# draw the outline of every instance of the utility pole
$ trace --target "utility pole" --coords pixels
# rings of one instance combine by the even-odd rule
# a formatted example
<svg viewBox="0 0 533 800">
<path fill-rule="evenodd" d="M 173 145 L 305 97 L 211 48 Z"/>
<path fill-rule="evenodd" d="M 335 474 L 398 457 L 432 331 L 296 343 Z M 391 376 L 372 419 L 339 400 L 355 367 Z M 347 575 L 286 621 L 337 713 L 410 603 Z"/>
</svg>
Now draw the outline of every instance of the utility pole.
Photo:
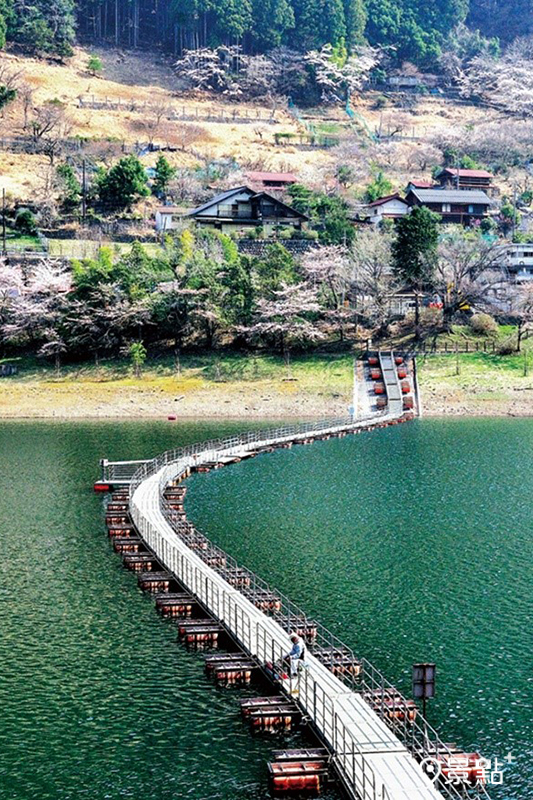
<svg viewBox="0 0 533 800">
<path fill-rule="evenodd" d="M 86 216 L 86 162 L 84 157 L 82 163 L 82 220 L 85 224 Z"/>
<path fill-rule="evenodd" d="M 5 257 L 7 255 L 6 236 L 6 206 L 5 187 L 2 190 L 2 253 Z"/>
<path fill-rule="evenodd" d="M 358 395 L 357 372 L 357 359 L 355 356 L 353 364 L 353 389 L 352 412 L 352 418 L 356 419 L 358 415 Z"/>
<path fill-rule="evenodd" d="M 516 230 L 517 208 L 517 188 L 516 183 L 513 186 L 513 206 L 512 229 L 512 241 L 514 242 L 516 234 Z"/>
</svg>

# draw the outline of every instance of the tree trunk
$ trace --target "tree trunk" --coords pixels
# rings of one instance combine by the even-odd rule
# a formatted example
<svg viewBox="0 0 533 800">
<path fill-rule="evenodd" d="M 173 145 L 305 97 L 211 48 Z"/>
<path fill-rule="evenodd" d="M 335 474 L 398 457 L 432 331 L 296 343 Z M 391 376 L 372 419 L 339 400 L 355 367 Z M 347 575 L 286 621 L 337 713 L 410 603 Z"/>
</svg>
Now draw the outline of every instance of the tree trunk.
<svg viewBox="0 0 533 800">
<path fill-rule="evenodd" d="M 420 334 L 420 298 L 418 290 L 416 290 L 415 295 L 415 341 L 419 342 L 421 337 Z"/>
<path fill-rule="evenodd" d="M 133 41 L 133 47 L 136 48 L 138 47 L 139 37 L 139 0 L 134 0 L 134 18 Z"/>
<path fill-rule="evenodd" d="M 283 353 L 285 365 L 287 373 L 287 379 L 290 380 L 292 379 L 291 367 L 290 356 L 290 352 L 288 346 L 284 345 L 284 351 Z"/>
<path fill-rule="evenodd" d="M 181 374 L 181 360 L 180 362 L 181 347 L 180 342 L 178 338 L 176 338 L 175 341 L 174 353 L 175 369 L 177 375 L 180 376 Z"/>
</svg>

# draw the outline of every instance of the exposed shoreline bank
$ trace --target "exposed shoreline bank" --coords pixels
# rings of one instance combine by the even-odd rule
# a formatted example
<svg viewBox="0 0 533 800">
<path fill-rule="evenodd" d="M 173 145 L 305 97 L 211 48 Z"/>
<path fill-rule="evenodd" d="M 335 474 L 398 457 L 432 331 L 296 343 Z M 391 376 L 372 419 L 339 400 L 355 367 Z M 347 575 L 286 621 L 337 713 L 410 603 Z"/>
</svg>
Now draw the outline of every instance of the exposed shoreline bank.
<svg viewBox="0 0 533 800">
<path fill-rule="evenodd" d="M 231 420 L 245 419 L 252 420 L 308 419 L 346 416 L 349 412 L 350 396 L 326 396 L 313 392 L 299 391 L 297 384 L 289 387 L 263 386 L 252 385 L 245 390 L 226 384 L 222 384 L 174 395 L 157 388 L 140 385 L 121 386 L 100 384 L 50 383 L 46 385 L 7 381 L 0 385 L 0 420 L 17 419 L 166 419 L 173 416 L 178 420 L 210 419 Z M 506 397 L 493 398 L 460 392 L 447 395 L 421 386 L 423 416 L 433 417 L 490 416 L 533 417 L 533 391 L 510 391 Z"/>
</svg>

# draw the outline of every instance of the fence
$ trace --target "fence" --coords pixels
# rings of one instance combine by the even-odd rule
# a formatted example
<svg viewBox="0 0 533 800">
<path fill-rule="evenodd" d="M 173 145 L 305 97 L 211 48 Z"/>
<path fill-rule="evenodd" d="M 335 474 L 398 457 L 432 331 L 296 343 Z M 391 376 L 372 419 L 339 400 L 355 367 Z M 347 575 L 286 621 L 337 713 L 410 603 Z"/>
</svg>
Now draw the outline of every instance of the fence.
<svg viewBox="0 0 533 800">
<path fill-rule="evenodd" d="M 279 133 L 274 136 L 276 145 L 281 146 L 290 145 L 305 149 L 310 148 L 322 148 L 327 149 L 338 145 L 341 142 L 339 137 L 320 133 L 317 129 L 314 123 L 304 118 L 291 99 L 289 99 L 287 111 L 299 125 L 305 129 L 306 133 L 297 135 Z"/>
<path fill-rule="evenodd" d="M 291 146 L 303 149 L 311 149 L 318 148 L 327 149 L 339 145 L 340 141 L 340 137 L 323 134 L 290 134 L 276 133 L 274 137 L 276 145 L 282 147 L 287 146 Z"/>
<path fill-rule="evenodd" d="M 51 151 L 50 144 L 44 139 L 37 139 L 30 135 L 26 136 L 6 137 L 0 138 L 0 150 L 17 153 L 38 154 L 50 155 Z M 72 153 L 82 150 L 85 144 L 83 139 L 62 139 L 61 145 L 53 148 L 54 155 L 57 156 L 60 150 Z"/>
<path fill-rule="evenodd" d="M 446 342 L 443 344 L 423 342 L 418 348 L 418 352 L 422 354 L 440 354 L 473 353 L 477 352 L 492 353 L 497 353 L 501 347 L 509 343 L 490 341 L 470 341 L 466 340 L 461 343 L 450 343 Z"/>
<path fill-rule="evenodd" d="M 203 121 L 223 123 L 232 123 L 255 124 L 259 122 L 276 125 L 275 110 L 238 108 L 212 107 L 206 110 L 196 106 L 182 106 L 178 108 L 169 107 L 163 114 L 165 119 L 176 121 Z M 113 110 L 138 113 L 160 115 L 161 111 L 160 107 L 150 103 L 133 99 L 121 98 L 116 99 L 91 97 L 86 98 L 79 96 L 78 101 L 78 107 L 97 110 Z"/>
<path fill-rule="evenodd" d="M 162 495 L 167 484 L 187 475 L 190 467 L 275 444 L 304 439 L 308 436 L 352 431 L 391 418 L 387 413 L 355 421 L 351 418 L 307 423 L 263 431 L 256 431 L 188 446 L 166 452 L 150 461 L 143 462 L 133 476 L 130 492 L 133 519 L 143 537 L 166 566 L 226 625 L 231 620 L 231 629 L 245 648 L 263 662 L 279 660 L 286 647 L 286 634 L 279 635 L 279 626 L 271 626 L 277 621 L 283 626 L 282 630 L 290 631 L 295 621 L 311 622 L 303 610 L 252 572 L 239 566 L 235 559 L 209 543 L 204 558 L 214 555 L 224 556 L 224 566 L 209 568 L 197 554 L 178 543 L 190 544 L 199 533 L 170 508 Z M 339 708 L 309 670 L 304 670 L 299 686 L 299 702 L 334 750 L 334 761 L 343 781 L 355 796 L 368 800 L 389 800 L 384 785 L 379 790 L 375 775 L 360 746 L 357 731 L 349 730 L 339 715 Z M 438 754 L 453 755 L 434 729 L 425 721 L 394 720 L 389 719 L 390 705 L 385 708 L 385 691 L 394 688 L 368 660 L 359 658 L 336 636 L 322 625 L 313 621 L 316 637 L 313 647 L 340 649 L 362 665 L 360 675 L 330 676 L 331 688 L 344 685 L 359 695 L 378 690 L 383 701 L 376 711 L 418 760 Z M 223 577 L 236 568 L 250 580 L 246 592 L 262 591 L 275 594 L 280 603 L 279 609 L 270 618 L 257 610 L 243 594 L 230 586 Z M 145 480 L 159 474 L 157 489 L 158 511 L 179 540 L 167 532 L 164 525 L 154 525 L 137 504 L 137 494 Z M 446 797 L 458 800 L 465 796 L 454 784 L 445 784 L 441 790 Z M 477 785 L 471 797 L 489 798 L 484 786 Z M 113 481 L 113 464 L 105 464 L 103 478 Z M 345 690 L 341 689 L 343 709 L 349 702 Z M 124 461 L 116 467 L 123 474 Z"/>
<path fill-rule="evenodd" d="M 7 238 L 6 243 L 5 254 L 9 256 L 18 255 L 29 257 L 41 258 L 46 256 L 48 253 L 48 247 L 46 242 L 43 241 L 39 242 L 40 246 L 34 245 L 28 245 L 22 242 L 11 242 Z"/>
</svg>

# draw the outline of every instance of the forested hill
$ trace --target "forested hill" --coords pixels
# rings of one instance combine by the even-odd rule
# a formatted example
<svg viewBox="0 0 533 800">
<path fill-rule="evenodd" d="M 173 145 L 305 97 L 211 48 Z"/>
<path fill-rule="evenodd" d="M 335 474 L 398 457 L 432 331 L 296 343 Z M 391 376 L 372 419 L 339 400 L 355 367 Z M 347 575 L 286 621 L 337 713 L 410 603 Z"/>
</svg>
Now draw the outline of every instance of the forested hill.
<svg viewBox="0 0 533 800">
<path fill-rule="evenodd" d="M 174 53 L 187 49 L 224 44 L 240 44 L 246 52 L 265 52 L 281 45 L 302 51 L 320 47 L 328 42 L 337 46 L 343 39 L 349 49 L 366 41 L 373 45 L 392 46 L 391 52 L 398 61 L 409 60 L 423 67 L 430 67 L 459 24 L 464 23 L 483 37 L 496 38 L 504 45 L 516 37 L 529 35 L 533 30 L 533 0 L 24 0 L 0 0 L 0 47 L 7 42 L 17 43 L 33 51 L 68 55 L 77 36 L 99 42 L 108 41 L 121 46 L 162 46 Z"/>
</svg>

